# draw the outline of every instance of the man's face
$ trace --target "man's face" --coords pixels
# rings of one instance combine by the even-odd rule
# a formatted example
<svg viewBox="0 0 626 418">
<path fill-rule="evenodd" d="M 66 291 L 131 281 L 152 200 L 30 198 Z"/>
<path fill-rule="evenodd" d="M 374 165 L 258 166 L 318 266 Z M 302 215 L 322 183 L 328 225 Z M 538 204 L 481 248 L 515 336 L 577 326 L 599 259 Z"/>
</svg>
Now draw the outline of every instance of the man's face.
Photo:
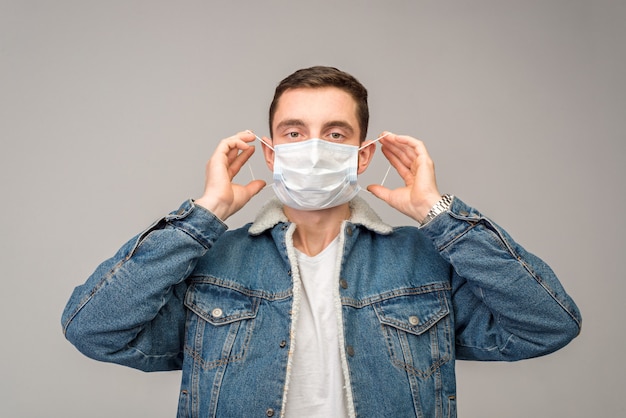
<svg viewBox="0 0 626 418">
<path fill-rule="evenodd" d="M 356 103 L 349 93 L 334 87 L 327 87 L 323 88 L 306 88 L 290 89 L 284 92 L 280 98 L 272 123 L 273 141 L 275 145 L 315 138 L 351 145 L 359 145 L 360 131 L 357 116 Z"/>
</svg>

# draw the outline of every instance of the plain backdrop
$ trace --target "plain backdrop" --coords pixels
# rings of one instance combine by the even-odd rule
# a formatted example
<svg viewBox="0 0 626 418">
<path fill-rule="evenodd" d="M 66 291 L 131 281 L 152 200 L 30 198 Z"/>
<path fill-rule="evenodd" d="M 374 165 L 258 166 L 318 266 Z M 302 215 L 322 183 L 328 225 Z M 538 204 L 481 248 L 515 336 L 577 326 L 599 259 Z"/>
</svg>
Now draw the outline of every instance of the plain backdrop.
<svg viewBox="0 0 626 418">
<path fill-rule="evenodd" d="M 63 339 L 59 317 L 71 291 L 125 241 L 187 198 L 198 197 L 203 188 L 205 163 L 219 140 L 245 128 L 267 136 L 267 109 L 277 82 L 296 69 L 317 64 L 337 66 L 357 76 L 370 90 L 371 119 L 369 140 L 385 129 L 422 138 L 436 163 L 440 191 L 456 194 L 506 228 L 523 245 L 549 262 L 579 305 L 584 316 L 583 333 L 566 348 L 550 356 L 516 363 L 457 363 L 460 418 L 626 417 L 624 398 L 626 385 L 624 307 L 625 210 L 626 2 L 601 0 L 355 1 L 276 1 L 0 0 L 0 170 L 1 200 L 0 265 L 3 276 L 0 304 L 0 417 L 174 417 L 176 410 L 180 372 L 149 374 L 85 358 Z M 267 189 L 227 222 L 233 227 L 248 222 L 272 192 Z M 237 180 L 272 179 L 258 152 Z M 388 166 L 379 150 L 371 167 L 361 179 L 363 185 L 380 182 Z M 412 222 L 363 192 L 385 220 L 394 225 Z"/>
</svg>

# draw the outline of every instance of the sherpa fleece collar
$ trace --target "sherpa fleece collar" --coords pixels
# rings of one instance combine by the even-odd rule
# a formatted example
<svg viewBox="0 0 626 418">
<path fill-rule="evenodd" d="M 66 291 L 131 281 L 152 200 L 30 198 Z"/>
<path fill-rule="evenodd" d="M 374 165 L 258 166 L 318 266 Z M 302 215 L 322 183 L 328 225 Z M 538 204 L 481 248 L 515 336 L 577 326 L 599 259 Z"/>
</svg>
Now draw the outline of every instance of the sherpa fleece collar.
<svg viewBox="0 0 626 418">
<path fill-rule="evenodd" d="M 357 225 L 361 225 L 374 232 L 384 235 L 390 234 L 393 229 L 390 225 L 384 223 L 368 204 L 365 200 L 357 196 L 349 203 L 351 211 L 351 215 L 349 222 Z M 271 228 L 281 222 L 289 223 L 289 221 L 284 213 L 282 204 L 277 198 L 273 198 L 265 204 L 258 214 L 254 222 L 249 229 L 249 234 L 254 235 L 258 235 Z"/>
</svg>

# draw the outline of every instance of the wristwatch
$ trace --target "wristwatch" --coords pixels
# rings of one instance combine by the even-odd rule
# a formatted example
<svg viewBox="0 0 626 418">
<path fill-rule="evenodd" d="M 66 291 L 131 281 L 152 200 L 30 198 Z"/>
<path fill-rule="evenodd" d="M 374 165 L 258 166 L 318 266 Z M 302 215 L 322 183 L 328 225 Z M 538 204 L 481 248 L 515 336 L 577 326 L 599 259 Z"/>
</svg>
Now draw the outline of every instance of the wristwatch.
<svg viewBox="0 0 626 418">
<path fill-rule="evenodd" d="M 420 226 L 424 226 L 438 215 L 448 210 L 452 204 L 453 196 L 449 194 L 444 194 L 440 200 L 433 206 L 425 217 L 420 224 Z"/>
</svg>

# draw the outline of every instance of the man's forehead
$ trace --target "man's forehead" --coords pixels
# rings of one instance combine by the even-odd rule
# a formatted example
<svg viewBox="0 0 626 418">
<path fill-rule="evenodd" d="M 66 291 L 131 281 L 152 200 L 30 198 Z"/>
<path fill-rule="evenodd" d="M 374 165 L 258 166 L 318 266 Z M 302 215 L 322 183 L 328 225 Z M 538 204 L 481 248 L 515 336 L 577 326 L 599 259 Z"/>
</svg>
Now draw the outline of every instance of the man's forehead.
<svg viewBox="0 0 626 418">
<path fill-rule="evenodd" d="M 322 87 L 318 88 L 297 88 L 285 90 L 278 100 L 273 123 L 276 125 L 288 123 L 295 125 L 305 123 L 311 118 L 324 117 L 329 121 L 335 120 L 340 121 L 349 121 L 349 123 L 358 123 L 357 116 L 357 105 L 354 99 L 348 92 L 336 87 Z"/>
</svg>

